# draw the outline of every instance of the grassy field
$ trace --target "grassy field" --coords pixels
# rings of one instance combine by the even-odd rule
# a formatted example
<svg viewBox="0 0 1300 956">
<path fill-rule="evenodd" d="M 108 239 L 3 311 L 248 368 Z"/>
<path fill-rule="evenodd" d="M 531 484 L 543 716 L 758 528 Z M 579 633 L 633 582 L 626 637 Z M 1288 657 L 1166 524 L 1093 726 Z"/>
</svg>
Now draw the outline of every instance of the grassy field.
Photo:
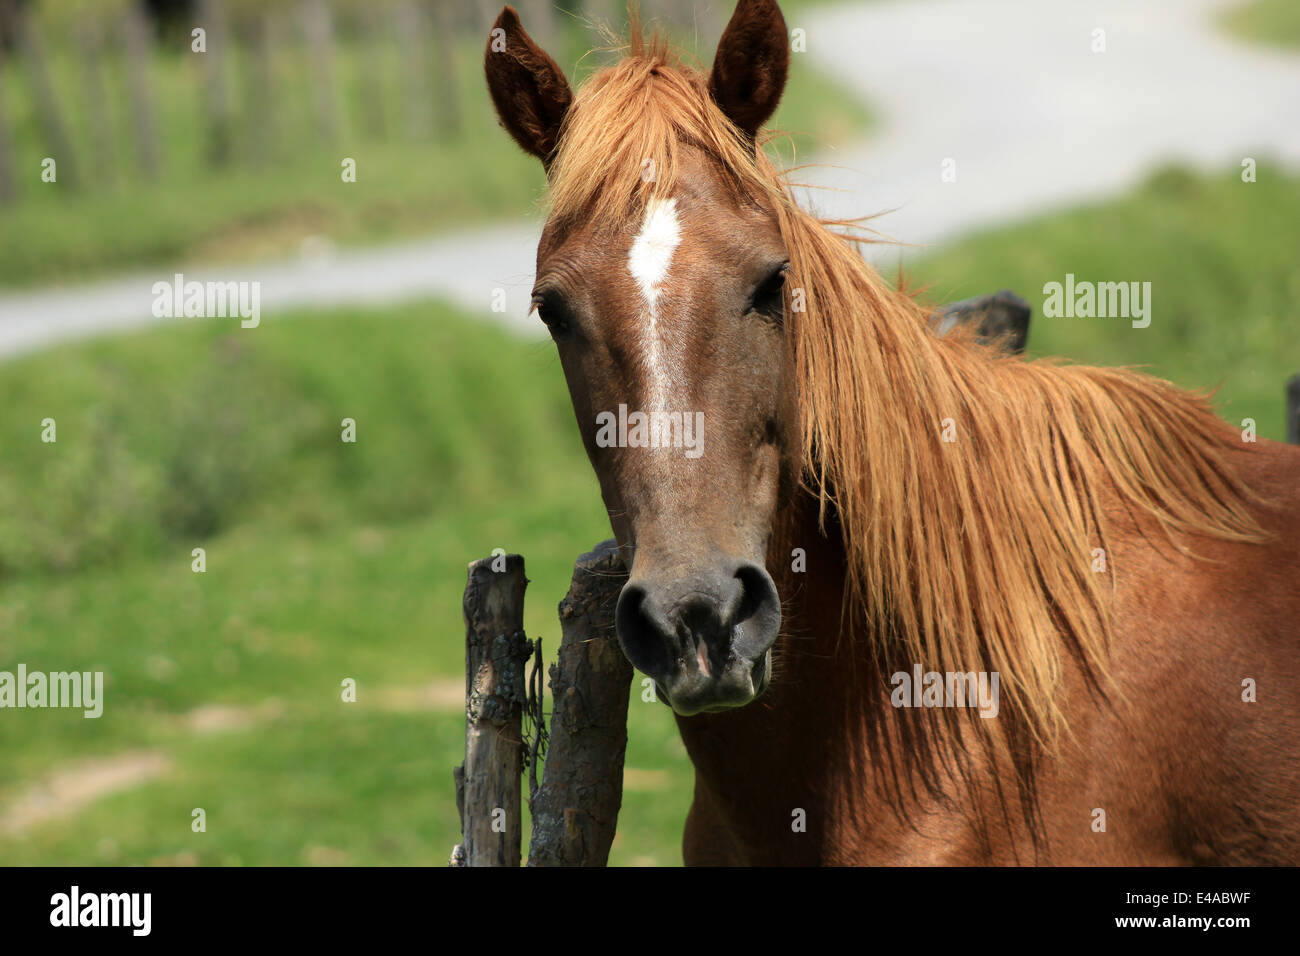
<svg viewBox="0 0 1300 956">
<path fill-rule="evenodd" d="M 318 864 L 442 862 L 458 835 L 449 771 L 463 751 L 461 598 L 466 562 L 499 547 L 525 554 L 530 582 L 526 628 L 554 651 L 559 634 L 554 609 L 567 586 L 573 557 L 609 533 L 552 347 L 518 340 L 437 304 L 397 309 L 272 317 L 251 331 L 223 319 L 181 324 L 22 358 L 0 367 L 0 668 L 104 670 L 107 700 L 100 720 L 65 711 L 0 711 L 0 863 Z M 1293 256 L 1300 182 L 1261 168 L 1257 184 L 1167 171 L 1124 200 L 991 232 L 920 264 L 936 300 L 1013 287 L 1035 303 L 1031 350 L 1087 361 L 1140 363 L 1188 387 L 1220 383 L 1227 417 L 1255 416 L 1263 436 L 1280 438 L 1282 381 L 1300 368 L 1300 265 Z M 632 697 L 627 789 L 613 863 L 676 864 L 692 774 L 667 708 Z M 1039 315 L 1042 283 L 1071 271 L 1079 277 L 1153 281 L 1153 321 L 1142 331 L 1112 320 L 1048 320 Z M 339 441 L 344 417 L 357 420 L 357 443 Z M 358 702 L 342 703 L 341 681 L 357 680 Z M 57 443 L 40 442 L 41 422 L 57 422 Z M 190 570 L 195 547 L 206 548 L 207 572 Z M 207 832 L 191 832 L 193 809 L 206 811 Z"/>
<path fill-rule="evenodd" d="M 145 184 L 136 173 L 121 71 L 106 72 L 111 109 L 106 120 L 116 146 L 110 155 L 96 155 L 80 57 L 58 42 L 59 32 L 50 26 L 54 85 L 67 112 L 82 188 L 40 181 L 41 164 L 48 150 L 28 86 L 16 58 L 0 67 L 0 113 L 10 124 L 19 199 L 0 214 L 0 285 L 26 285 L 136 268 L 250 260 L 292 254 L 306 237 L 321 235 L 341 243 L 375 242 L 499 218 L 515 219 L 539 202 L 545 182 L 539 164 L 516 148 L 497 122 L 483 81 L 480 42 L 467 39 L 457 49 L 459 133 L 410 142 L 394 125 L 401 107 L 395 66 L 385 70 L 382 103 L 368 103 L 362 73 L 363 52 L 341 42 L 334 66 L 339 95 L 339 133 L 333 142 L 322 141 L 312 125 L 312 73 L 304 51 L 290 44 L 280 52 L 275 83 L 273 124 L 266 129 L 240 125 L 234 147 L 238 160 L 224 169 L 207 166 L 200 57 L 186 52 L 156 52 L 151 65 L 164 163 L 158 181 Z M 799 155 L 860 135 L 870 121 L 865 109 L 815 70 L 809 57 L 796 57 L 778 123 L 791 116 Z M 566 67 L 576 63 L 594 41 L 592 33 L 570 22 L 558 58 Z M 231 87 L 236 117 L 255 115 L 257 92 L 241 73 Z M 364 118 L 378 109 L 387 114 L 391 132 L 379 139 Z M 357 182 L 341 181 L 342 158 L 356 159 Z M 585 73 L 601 62 L 593 56 L 582 61 Z"/>
<path fill-rule="evenodd" d="M 1227 29 L 1245 39 L 1273 46 L 1292 48 L 1300 47 L 1300 5 L 1292 0 L 1249 0 L 1224 11 L 1221 22 Z"/>
<path fill-rule="evenodd" d="M 1232 422 L 1254 417 L 1261 435 L 1277 440 L 1285 438 L 1283 381 L 1300 371 L 1300 258 L 1296 256 L 1300 181 L 1261 166 L 1256 183 L 1242 183 L 1239 169 L 1201 178 L 1175 168 L 1156 173 L 1138 193 L 1122 200 L 987 232 L 920 263 L 910 278 L 926 285 L 933 301 L 949 301 L 1005 288 L 1016 290 L 1035 307 L 1028 345 L 1031 355 L 1057 355 L 1095 364 L 1138 366 L 1188 387 L 1219 388 L 1218 408 Z M 1069 272 L 1081 281 L 1151 281 L 1152 317 L 1150 328 L 1136 329 L 1125 319 L 1045 318 L 1041 312 L 1045 282 L 1063 282 Z"/>
<path fill-rule="evenodd" d="M 42 354 L 7 366 L 0 381 L 5 528 L 0 608 L 0 660 L 49 669 L 82 666 L 106 671 L 108 705 L 98 721 L 67 712 L 8 711 L 0 727 L 0 805 L 11 808 L 28 786 L 68 760 L 95 755 L 166 755 L 166 779 L 96 804 L 91 812 L 0 841 L 0 862 L 195 860 L 202 863 L 429 862 L 449 852 L 456 828 L 448 773 L 463 745 L 463 637 L 458 614 L 467 560 L 501 547 L 526 553 L 531 584 L 527 631 L 557 646 L 556 604 L 566 588 L 575 552 L 609 534 L 555 360 L 547 345 L 526 345 L 434 305 L 373 314 L 345 313 L 267 321 L 253 334 L 213 321 Z M 684 811 L 686 773 L 669 711 L 637 702 L 630 768 L 639 769 L 645 796 L 628 795 L 636 832 L 658 832 Z M 41 444 L 31 425 L 48 416 L 57 420 L 57 443 Z M 662 842 L 643 838 L 635 855 L 672 863 Z M 358 681 L 358 703 L 342 704 L 339 684 L 348 676 Z M 208 811 L 207 833 L 188 830 L 195 806 Z M 339 441 L 344 416 L 357 420 L 357 443 Z M 207 549 L 207 572 L 191 571 L 193 547 Z"/>
</svg>

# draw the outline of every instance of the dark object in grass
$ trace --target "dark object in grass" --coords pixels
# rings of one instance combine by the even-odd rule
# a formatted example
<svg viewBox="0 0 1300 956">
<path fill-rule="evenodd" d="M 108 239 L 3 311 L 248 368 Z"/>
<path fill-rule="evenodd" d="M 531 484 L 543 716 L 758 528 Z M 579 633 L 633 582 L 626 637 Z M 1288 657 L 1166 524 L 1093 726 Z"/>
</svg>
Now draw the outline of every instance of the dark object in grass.
<svg viewBox="0 0 1300 956">
<path fill-rule="evenodd" d="M 1006 351 L 1012 354 L 1022 354 L 1026 344 L 1031 308 L 1027 302 L 1009 290 L 1001 290 L 995 294 L 963 300 L 940 307 L 934 312 L 933 323 L 941 336 L 958 325 L 973 324 L 977 325 L 977 337 L 981 342 L 990 343 L 1002 341 Z"/>
</svg>

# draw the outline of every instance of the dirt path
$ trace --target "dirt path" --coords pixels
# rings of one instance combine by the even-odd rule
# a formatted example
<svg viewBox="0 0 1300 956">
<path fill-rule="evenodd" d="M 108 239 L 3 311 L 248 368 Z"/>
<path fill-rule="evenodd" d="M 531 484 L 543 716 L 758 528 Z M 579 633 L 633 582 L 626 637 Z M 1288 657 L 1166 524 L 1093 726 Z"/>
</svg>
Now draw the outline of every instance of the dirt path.
<svg viewBox="0 0 1300 956">
<path fill-rule="evenodd" d="M 135 787 L 165 774 L 171 767 L 165 754 L 157 751 L 133 751 L 103 758 L 81 761 L 57 769 L 19 795 L 0 815 L 0 834 L 16 834 L 51 820 L 73 816 L 94 802 L 117 792 Z"/>
</svg>

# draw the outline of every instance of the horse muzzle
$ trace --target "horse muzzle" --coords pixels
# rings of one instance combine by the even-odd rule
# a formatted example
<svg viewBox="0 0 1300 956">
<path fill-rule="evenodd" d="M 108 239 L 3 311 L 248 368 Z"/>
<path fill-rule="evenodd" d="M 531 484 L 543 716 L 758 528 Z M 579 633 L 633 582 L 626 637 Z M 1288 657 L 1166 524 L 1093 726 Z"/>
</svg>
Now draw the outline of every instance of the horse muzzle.
<svg viewBox="0 0 1300 956">
<path fill-rule="evenodd" d="M 764 568 L 748 562 L 679 580 L 662 580 L 634 573 L 619 597 L 616 619 L 621 648 L 635 667 L 655 680 L 658 693 L 679 715 L 686 716 L 735 708 L 751 702 L 765 690 L 771 678 L 771 648 L 779 633 L 781 614 L 775 586 Z"/>
</svg>

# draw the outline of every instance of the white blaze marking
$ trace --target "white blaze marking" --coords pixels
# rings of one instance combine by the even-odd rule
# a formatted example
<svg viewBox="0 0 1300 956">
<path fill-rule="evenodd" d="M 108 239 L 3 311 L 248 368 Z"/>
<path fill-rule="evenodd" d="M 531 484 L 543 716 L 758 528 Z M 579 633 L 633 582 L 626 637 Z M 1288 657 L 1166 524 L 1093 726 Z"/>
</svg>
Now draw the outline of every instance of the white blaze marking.
<svg viewBox="0 0 1300 956">
<path fill-rule="evenodd" d="M 648 202 L 642 228 L 632 244 L 628 258 L 629 271 L 638 283 L 648 310 L 646 360 L 650 370 L 652 395 L 649 409 L 662 408 L 667 395 L 668 380 L 662 361 L 663 336 L 658 326 L 658 302 L 671 265 L 674 252 L 682 238 L 675 197 L 665 200 L 654 198 Z"/>
</svg>

